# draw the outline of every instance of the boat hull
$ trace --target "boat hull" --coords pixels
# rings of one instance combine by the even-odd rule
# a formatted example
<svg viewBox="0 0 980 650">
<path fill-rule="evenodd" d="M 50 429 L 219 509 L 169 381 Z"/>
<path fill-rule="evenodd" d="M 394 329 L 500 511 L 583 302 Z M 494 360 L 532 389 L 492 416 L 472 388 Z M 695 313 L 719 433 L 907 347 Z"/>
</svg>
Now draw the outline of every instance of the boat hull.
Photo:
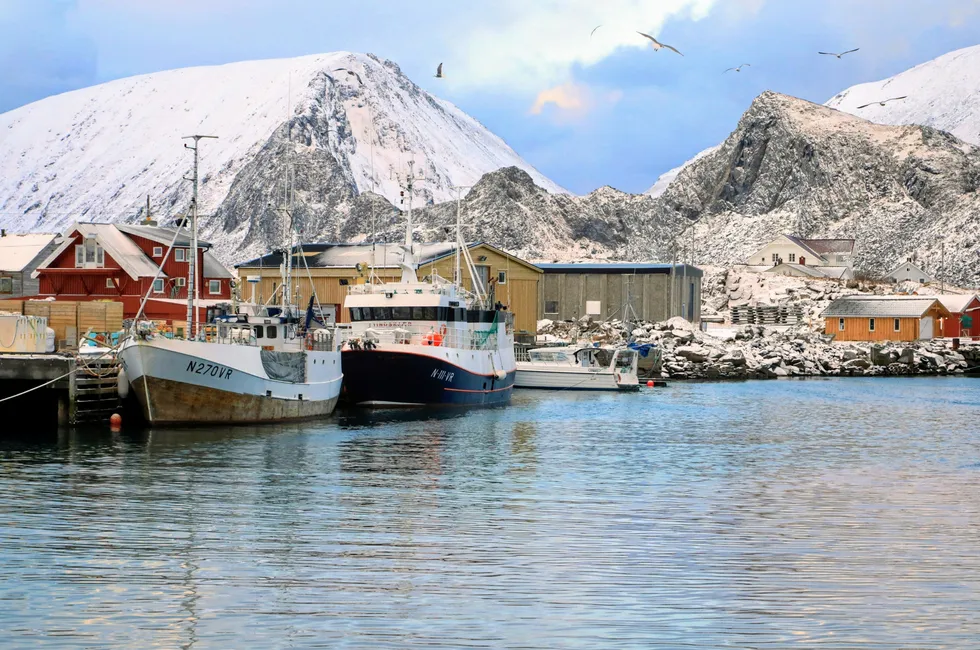
<svg viewBox="0 0 980 650">
<path fill-rule="evenodd" d="M 223 423 L 230 424 L 260 423 L 321 417 L 331 414 L 338 402 L 342 380 L 339 352 L 315 351 L 304 352 L 306 382 L 272 380 L 265 372 L 258 347 L 164 340 L 128 341 L 120 351 L 119 356 L 129 381 L 129 392 L 138 402 L 144 417 L 150 424 L 185 425 Z"/>
<path fill-rule="evenodd" d="M 515 371 L 504 372 L 502 378 L 496 374 L 484 374 L 470 370 L 444 359 L 424 354 L 386 350 L 345 350 L 342 354 L 344 373 L 343 401 L 358 406 L 389 407 L 441 405 L 490 406 L 510 403 L 514 385 Z"/>
<path fill-rule="evenodd" d="M 627 391 L 638 390 L 639 386 L 634 376 L 631 381 L 617 382 L 613 373 L 608 371 L 602 372 L 578 371 L 555 368 L 528 368 L 526 364 L 518 363 L 514 387 L 525 389 L 601 391 Z"/>
</svg>

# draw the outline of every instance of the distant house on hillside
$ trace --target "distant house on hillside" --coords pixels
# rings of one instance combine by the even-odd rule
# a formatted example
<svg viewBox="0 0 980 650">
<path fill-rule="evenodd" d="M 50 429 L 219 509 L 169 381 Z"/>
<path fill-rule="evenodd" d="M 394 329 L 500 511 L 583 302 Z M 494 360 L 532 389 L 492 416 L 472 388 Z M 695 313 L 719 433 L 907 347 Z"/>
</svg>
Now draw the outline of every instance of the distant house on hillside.
<svg viewBox="0 0 980 650">
<path fill-rule="evenodd" d="M 785 234 L 780 236 L 752 255 L 745 262 L 747 266 L 754 267 L 760 271 L 799 277 L 842 279 L 849 279 L 853 277 L 853 264 L 855 241 L 851 239 L 805 239 Z"/>
<path fill-rule="evenodd" d="M 825 320 L 825 333 L 840 341 L 903 341 L 928 340 L 941 335 L 942 322 L 952 316 L 949 311 L 937 298 L 914 296 L 881 296 L 853 295 L 834 300 L 821 315 Z"/>
<path fill-rule="evenodd" d="M 886 274 L 885 279 L 891 282 L 899 283 L 907 281 L 915 282 L 921 284 L 926 284 L 935 281 L 930 275 L 912 262 L 912 258 L 907 258 L 906 261 L 900 264 Z"/>
<path fill-rule="evenodd" d="M 38 281 L 31 276 L 37 267 L 57 245 L 55 234 L 9 234 L 4 230 L 0 230 L 0 300 L 35 295 L 38 290 Z"/>
<path fill-rule="evenodd" d="M 191 242 L 183 232 L 175 238 L 173 230 L 157 226 L 78 222 L 67 231 L 59 244 L 38 266 L 33 275 L 39 280 L 38 296 L 74 301 L 103 300 L 123 302 L 125 319 L 134 317 L 144 296 L 150 295 L 144 312 L 148 318 L 158 320 L 184 320 L 186 313 L 187 285 Z M 199 294 L 202 321 L 205 315 L 203 309 L 213 303 L 230 300 L 233 276 L 211 253 L 207 242 L 199 242 L 197 268 L 201 270 Z M 165 262 L 164 257 L 172 241 L 175 245 Z"/>
</svg>

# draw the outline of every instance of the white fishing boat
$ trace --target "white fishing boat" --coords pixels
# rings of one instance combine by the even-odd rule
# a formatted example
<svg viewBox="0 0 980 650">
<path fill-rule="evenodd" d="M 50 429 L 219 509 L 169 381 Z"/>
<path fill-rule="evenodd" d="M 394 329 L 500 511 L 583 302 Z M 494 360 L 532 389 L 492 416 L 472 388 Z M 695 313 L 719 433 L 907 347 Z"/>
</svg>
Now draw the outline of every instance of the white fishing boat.
<svg viewBox="0 0 980 650">
<path fill-rule="evenodd" d="M 123 368 L 119 393 L 131 393 L 139 403 L 145 419 L 151 424 L 256 423 L 316 417 L 331 414 L 339 398 L 343 378 L 340 349 L 335 330 L 311 329 L 312 307 L 303 322 L 296 307 L 288 303 L 291 295 L 291 254 L 285 254 L 280 306 L 249 309 L 234 305 L 205 324 L 195 322 L 199 314 L 197 303 L 197 276 L 193 262 L 188 266 L 188 340 L 169 338 L 136 319 L 130 335 L 120 346 L 119 357 Z M 195 147 L 195 185 L 191 224 L 193 232 L 191 260 L 197 259 L 196 201 L 197 151 Z M 163 258 L 164 262 L 174 248 L 172 243 Z M 290 251 L 292 234 L 285 250 Z"/>
<path fill-rule="evenodd" d="M 607 391 L 630 391 L 639 389 L 637 368 L 638 354 L 635 350 L 585 346 L 565 346 L 532 349 L 527 351 L 526 359 L 518 361 L 515 386 L 519 388 Z"/>
<path fill-rule="evenodd" d="M 380 407 L 440 405 L 492 405 L 508 403 L 511 398 L 515 374 L 513 313 L 493 308 L 461 238 L 458 206 L 457 219 L 455 279 L 451 282 L 438 277 L 418 279 L 412 241 L 412 174 L 406 187 L 409 198 L 405 243 L 402 247 L 401 282 L 388 284 L 377 282 L 352 286 L 343 306 L 350 313 L 351 331 L 343 349 L 344 399 L 354 405 Z M 463 259 L 475 283 L 472 292 L 464 289 L 460 280 Z"/>
</svg>

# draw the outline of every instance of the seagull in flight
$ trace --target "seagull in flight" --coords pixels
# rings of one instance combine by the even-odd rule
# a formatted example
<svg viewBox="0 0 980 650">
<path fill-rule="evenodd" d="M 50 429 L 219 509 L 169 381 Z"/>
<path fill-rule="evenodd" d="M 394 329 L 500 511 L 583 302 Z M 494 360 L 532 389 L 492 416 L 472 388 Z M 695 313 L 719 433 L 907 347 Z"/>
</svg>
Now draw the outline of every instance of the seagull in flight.
<svg viewBox="0 0 980 650">
<path fill-rule="evenodd" d="M 680 55 L 683 56 L 683 54 L 673 47 L 669 45 L 664 44 L 660 42 L 652 36 L 641 32 L 636 32 L 651 41 L 651 45 L 655 51 L 658 51 L 665 48 L 671 50 Z"/>
<path fill-rule="evenodd" d="M 818 52 L 818 54 L 825 55 L 834 56 L 838 59 L 841 59 L 844 55 L 855 52 L 859 51 L 860 48 L 857 48 L 840 53 L 822 52 Z"/>
<path fill-rule="evenodd" d="M 363 81 L 357 73 L 349 69 L 345 68 L 338 68 L 333 71 L 344 71 L 348 74 L 346 75 L 355 77 L 360 84 L 363 85 Z"/>
<path fill-rule="evenodd" d="M 740 72 L 743 67 L 751 67 L 751 64 L 747 63 L 744 63 L 740 65 L 739 66 L 726 69 L 723 74 L 729 72 L 727 71 L 731 71 Z"/>
<path fill-rule="evenodd" d="M 437 78 L 444 78 L 443 71 L 443 63 L 440 63 L 437 68 L 436 74 L 434 76 Z"/>
<path fill-rule="evenodd" d="M 903 96 L 899 97 L 891 98 L 881 101 L 873 102 L 863 105 L 857 107 L 857 109 L 862 109 L 872 105 L 877 104 L 881 106 L 885 106 L 887 102 L 902 100 L 907 98 L 907 96 Z"/>
<path fill-rule="evenodd" d="M 594 34 L 602 25 L 600 24 L 593 29 L 590 34 L 590 40 Z"/>
</svg>

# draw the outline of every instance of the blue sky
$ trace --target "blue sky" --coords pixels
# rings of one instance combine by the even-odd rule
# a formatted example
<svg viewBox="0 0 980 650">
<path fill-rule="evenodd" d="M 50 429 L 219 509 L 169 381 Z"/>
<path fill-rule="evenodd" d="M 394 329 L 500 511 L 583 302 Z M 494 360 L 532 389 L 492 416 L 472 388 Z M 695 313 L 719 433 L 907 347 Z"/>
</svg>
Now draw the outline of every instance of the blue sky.
<svg viewBox="0 0 980 650">
<path fill-rule="evenodd" d="M 768 89 L 822 102 L 850 85 L 886 77 L 952 50 L 980 43 L 980 0 L 515 0 L 416 0 L 411 3 L 377 0 L 0 0 L 0 112 L 50 95 L 130 75 L 188 66 L 346 50 L 374 53 L 395 60 L 414 81 L 478 118 L 545 174 L 574 192 L 584 193 L 606 184 L 628 191 L 644 191 L 662 173 L 726 137 L 755 96 Z M 652 33 L 685 53 L 654 52 L 634 30 Z M 817 50 L 835 51 L 861 47 L 861 51 L 842 60 L 816 55 Z M 433 68 L 444 60 L 447 79 L 433 79 Z M 726 67 L 751 62 L 740 74 L 721 74 Z M 588 32 L 603 24 L 591 40 Z"/>
</svg>

